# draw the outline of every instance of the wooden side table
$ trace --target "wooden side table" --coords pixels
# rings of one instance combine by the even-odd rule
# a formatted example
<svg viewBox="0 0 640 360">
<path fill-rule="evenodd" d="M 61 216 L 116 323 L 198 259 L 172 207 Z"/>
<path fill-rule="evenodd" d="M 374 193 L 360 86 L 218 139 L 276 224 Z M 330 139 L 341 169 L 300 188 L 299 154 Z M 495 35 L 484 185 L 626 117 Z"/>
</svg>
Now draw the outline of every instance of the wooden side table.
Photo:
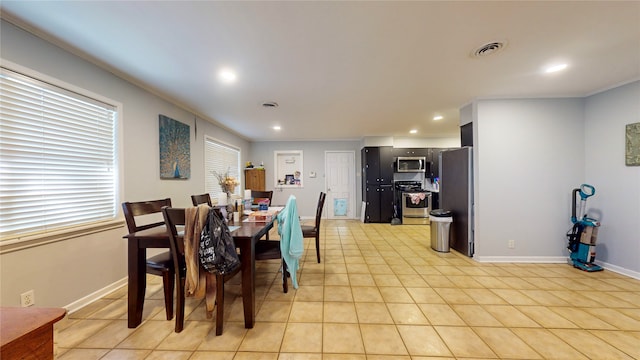
<svg viewBox="0 0 640 360">
<path fill-rule="evenodd" d="M 54 360 L 53 333 L 53 324 L 62 319 L 65 315 L 67 311 L 63 308 L 11 307 L 2 307 L 0 310 L 0 359 L 32 359 L 36 360 L 49 359 Z"/>
</svg>

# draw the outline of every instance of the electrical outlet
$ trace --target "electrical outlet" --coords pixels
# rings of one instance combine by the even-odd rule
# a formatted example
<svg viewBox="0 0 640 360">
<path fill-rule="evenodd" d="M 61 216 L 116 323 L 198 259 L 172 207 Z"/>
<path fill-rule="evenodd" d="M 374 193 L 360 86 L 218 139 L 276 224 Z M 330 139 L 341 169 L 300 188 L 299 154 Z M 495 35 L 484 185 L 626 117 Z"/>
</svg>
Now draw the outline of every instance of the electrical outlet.
<svg viewBox="0 0 640 360">
<path fill-rule="evenodd" d="M 510 249 L 514 249 L 515 247 L 515 240 L 508 240 L 508 248 Z"/>
<path fill-rule="evenodd" d="M 35 295 L 34 290 L 30 290 L 20 295 L 21 299 L 21 306 L 23 307 L 27 307 L 35 305 Z"/>
</svg>

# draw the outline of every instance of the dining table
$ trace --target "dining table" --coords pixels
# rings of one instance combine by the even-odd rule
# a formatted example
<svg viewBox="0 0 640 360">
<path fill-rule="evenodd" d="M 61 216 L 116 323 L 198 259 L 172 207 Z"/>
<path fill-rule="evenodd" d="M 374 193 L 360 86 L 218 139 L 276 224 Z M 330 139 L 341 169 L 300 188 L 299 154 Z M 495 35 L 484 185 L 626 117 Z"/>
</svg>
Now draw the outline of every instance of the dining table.
<svg viewBox="0 0 640 360">
<path fill-rule="evenodd" d="M 164 225 L 124 235 L 128 242 L 128 328 L 135 328 L 142 323 L 143 310 L 146 286 L 146 248 L 170 248 L 169 235 Z M 245 328 L 253 328 L 255 323 L 255 244 L 273 228 L 273 220 L 261 222 L 249 221 L 245 218 L 237 222 L 229 221 L 230 232 L 236 245 L 240 252 L 241 259 L 241 282 Z"/>
</svg>

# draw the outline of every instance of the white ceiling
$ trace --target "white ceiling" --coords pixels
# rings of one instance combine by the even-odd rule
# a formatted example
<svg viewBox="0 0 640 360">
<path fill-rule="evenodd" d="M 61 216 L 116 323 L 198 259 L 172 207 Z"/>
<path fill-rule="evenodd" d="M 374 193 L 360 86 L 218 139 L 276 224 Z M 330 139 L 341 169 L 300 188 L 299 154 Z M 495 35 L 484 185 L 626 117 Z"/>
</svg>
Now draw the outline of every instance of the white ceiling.
<svg viewBox="0 0 640 360">
<path fill-rule="evenodd" d="M 401 2 L 397 1 L 351 2 L 128 1 L 0 1 L 1 16 L 91 60 L 128 79 L 252 140 L 297 140 L 360 139 L 365 136 L 458 137 L 458 109 L 476 98 L 547 97 L 570 97 L 587 95 L 640 77 L 640 2 L 521 2 L 449 1 Z M 484 58 L 471 58 L 470 53 L 481 45 L 495 41 L 507 41 L 505 49 Z M 217 72 L 223 65 L 237 71 L 237 81 L 231 85 L 218 82 Z M 562 61 L 569 65 L 566 71 L 549 75 L 540 74 L 543 66 Z M 261 103 L 275 100 L 280 106 L 274 109 L 262 108 Z M 432 121 L 435 114 L 444 115 L 444 120 Z M 283 126 L 279 133 L 270 128 L 275 125 Z M 409 135 L 409 129 L 418 129 L 418 134 Z"/>
</svg>

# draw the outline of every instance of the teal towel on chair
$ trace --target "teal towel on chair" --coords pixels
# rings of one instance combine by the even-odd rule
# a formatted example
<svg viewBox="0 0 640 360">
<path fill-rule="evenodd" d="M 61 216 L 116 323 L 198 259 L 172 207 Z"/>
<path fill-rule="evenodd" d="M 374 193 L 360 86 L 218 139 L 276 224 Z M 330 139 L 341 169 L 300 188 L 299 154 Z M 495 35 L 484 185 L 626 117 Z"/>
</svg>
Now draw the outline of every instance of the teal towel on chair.
<svg viewBox="0 0 640 360">
<path fill-rule="evenodd" d="M 278 226 L 278 231 L 280 238 L 281 253 L 290 273 L 294 289 L 298 288 L 297 278 L 296 274 L 299 267 L 299 261 L 304 251 L 303 237 L 297 209 L 296 199 L 294 195 L 290 195 L 285 207 L 277 216 Z"/>
</svg>

